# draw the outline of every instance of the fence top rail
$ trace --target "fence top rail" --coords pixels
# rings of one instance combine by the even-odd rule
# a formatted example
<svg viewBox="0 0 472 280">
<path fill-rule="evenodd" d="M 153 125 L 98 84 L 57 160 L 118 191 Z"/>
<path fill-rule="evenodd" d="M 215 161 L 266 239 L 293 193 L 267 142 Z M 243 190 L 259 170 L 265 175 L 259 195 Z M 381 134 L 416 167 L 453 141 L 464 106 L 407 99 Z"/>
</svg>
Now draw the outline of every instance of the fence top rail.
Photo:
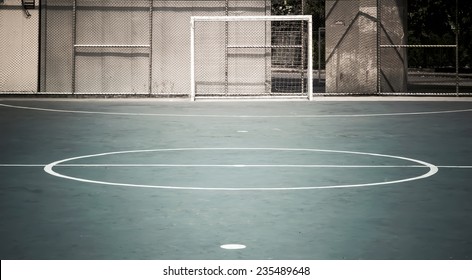
<svg viewBox="0 0 472 280">
<path fill-rule="evenodd" d="M 297 21 L 302 20 L 311 22 L 312 20 L 311 15 L 289 15 L 285 16 L 192 16 L 191 19 L 192 22 L 196 21 L 200 22 L 207 21 L 207 22 L 222 21 L 228 22 L 233 21 Z"/>
<path fill-rule="evenodd" d="M 72 45 L 76 48 L 149 48 L 152 46 L 150 45 L 128 45 L 110 44 L 102 44 L 104 45 L 98 44 L 74 44 L 76 45 Z"/>
<path fill-rule="evenodd" d="M 227 48 L 301 48 L 304 46 L 302 45 L 228 45 Z"/>
<path fill-rule="evenodd" d="M 456 45 L 380 45 L 381 48 L 455 48 L 458 46 Z"/>
</svg>

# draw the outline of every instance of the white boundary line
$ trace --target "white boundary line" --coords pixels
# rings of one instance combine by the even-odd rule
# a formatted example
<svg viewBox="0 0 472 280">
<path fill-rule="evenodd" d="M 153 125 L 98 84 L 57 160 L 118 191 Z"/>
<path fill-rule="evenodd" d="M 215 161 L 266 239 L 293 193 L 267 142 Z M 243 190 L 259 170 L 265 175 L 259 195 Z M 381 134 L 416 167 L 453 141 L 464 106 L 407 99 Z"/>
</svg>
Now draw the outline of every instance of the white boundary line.
<svg viewBox="0 0 472 280">
<path fill-rule="evenodd" d="M 103 164 L 58 164 L 54 167 L 170 167 L 174 168 L 179 167 L 210 167 L 233 168 L 426 168 L 429 166 L 421 165 L 293 165 L 281 164 L 277 165 L 269 164 L 259 164 L 255 165 L 251 164 L 112 164 L 107 163 Z M 0 167 L 44 167 L 48 164 L 0 164 Z"/>
<path fill-rule="evenodd" d="M 109 163 L 101 164 L 89 164 L 58 164 L 54 167 L 174 167 L 223 167 L 234 168 L 256 168 L 260 167 L 275 168 L 279 167 L 284 168 L 426 168 L 429 166 L 421 165 L 261 165 L 239 164 L 229 164 L 225 165 L 221 164 L 107 164 Z M 40 167 L 44 168 L 47 164 L 0 164 L 0 167 Z M 434 165 L 437 167 L 443 169 L 472 169 L 472 166 L 464 165 L 465 166 L 457 165 L 449 165 L 445 166 L 439 165 Z"/>
<path fill-rule="evenodd" d="M 313 115 L 259 115 L 225 115 L 203 114 L 172 114 L 150 113 L 138 113 L 116 112 L 85 111 L 79 110 L 72 110 L 54 109 L 24 106 L 12 105 L 0 103 L 1 107 L 30 110 L 49 112 L 60 113 L 90 114 L 105 115 L 137 116 L 175 117 L 189 117 L 196 118 L 194 117 L 217 118 L 340 118 L 345 117 L 349 118 L 356 117 L 369 117 L 392 116 L 426 115 L 437 114 L 472 112 L 472 108 L 465 109 L 438 111 L 411 112 L 395 113 L 383 113 L 361 114 L 333 114 L 325 115 L 327 114 Z"/>
<path fill-rule="evenodd" d="M 70 93 L 41 92 L 41 93 L 32 92 L 27 94 L 36 94 L 38 97 L 13 97 L 9 96 L 5 97 L 0 96 L 0 102 L 14 101 L 19 102 L 27 101 L 42 102 L 48 102 L 55 101 L 79 103 L 87 103 L 92 101 L 95 103 L 125 102 L 126 103 L 140 103 L 144 102 L 149 103 L 189 103 L 188 98 L 189 94 L 176 93 L 154 94 L 156 96 L 165 95 L 167 98 L 138 98 L 120 97 L 105 99 L 106 98 L 91 99 L 83 98 L 77 99 L 73 99 L 65 97 L 48 97 L 47 94 L 57 94 L 70 95 Z M 397 102 L 401 101 L 410 102 L 449 102 L 453 103 L 462 102 L 472 102 L 472 95 L 466 96 L 389 96 L 391 95 L 383 96 L 371 96 L 359 95 L 359 93 L 350 93 L 358 95 L 346 95 L 323 93 L 317 93 L 315 101 L 338 102 L 364 102 L 368 101 L 377 102 Z M 292 99 L 274 98 L 272 99 L 242 99 L 238 100 L 218 99 L 204 99 L 199 103 L 223 103 L 246 102 L 306 102 L 308 99 Z M 182 96 L 184 97 L 167 97 L 168 94 Z M 14 94 L 23 94 L 21 93 L 11 93 Z M 135 93 L 127 93 L 132 95 Z M 146 92 L 145 94 L 150 94 Z"/>
<path fill-rule="evenodd" d="M 47 164 L 0 164 L 0 167 L 21 167 L 19 168 L 24 167 L 43 167 Z"/>
<path fill-rule="evenodd" d="M 44 167 L 44 171 L 49 174 L 57 177 L 87 183 L 106 185 L 127 187 L 142 188 L 168 189 L 191 190 L 224 191 L 286 191 L 301 190 L 324 189 L 347 188 L 353 188 L 371 186 L 380 186 L 406 182 L 427 178 L 434 175 L 438 172 L 438 167 L 432 164 L 419 160 L 403 157 L 381 154 L 360 152 L 332 150 L 310 149 L 282 148 L 177 148 L 173 149 L 132 150 L 87 155 L 64 159 L 49 164 Z M 293 151 L 314 152 L 335 153 L 372 156 L 376 157 L 391 158 L 407 161 L 422 165 L 430 169 L 429 171 L 419 176 L 396 180 L 380 182 L 359 184 L 334 185 L 330 186 L 299 187 L 289 188 L 291 187 L 261 188 L 221 188 L 199 187 L 189 187 L 167 186 L 157 185 L 135 184 L 119 183 L 86 179 L 82 178 L 65 175 L 54 171 L 53 168 L 68 162 L 81 159 L 98 157 L 112 155 L 136 153 L 164 152 L 167 151 L 195 151 L 219 151 L 223 150 L 236 151 L 255 151 L 259 150 L 266 151 Z"/>
</svg>

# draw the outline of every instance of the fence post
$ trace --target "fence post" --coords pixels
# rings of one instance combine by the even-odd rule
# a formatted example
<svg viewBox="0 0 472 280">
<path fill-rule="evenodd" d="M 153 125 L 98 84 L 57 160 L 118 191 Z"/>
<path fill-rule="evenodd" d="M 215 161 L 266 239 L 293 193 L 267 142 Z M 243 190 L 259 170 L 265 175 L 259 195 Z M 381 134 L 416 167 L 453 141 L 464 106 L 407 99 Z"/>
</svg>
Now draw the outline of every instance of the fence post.
<svg viewBox="0 0 472 280">
<path fill-rule="evenodd" d="M 455 31 L 456 35 L 455 42 L 456 46 L 455 50 L 456 70 L 456 94 L 458 97 L 459 93 L 459 82 L 460 84 L 459 77 L 459 34 L 460 28 L 459 30 L 458 7 L 458 0 L 455 1 L 456 6 L 455 11 L 456 21 L 455 26 L 456 24 Z"/>
<path fill-rule="evenodd" d="M 381 33 L 382 29 L 381 20 L 381 0 L 377 0 L 377 94 L 380 95 L 381 93 L 381 46 L 380 48 L 381 42 Z"/>
<path fill-rule="evenodd" d="M 152 57 L 153 50 L 152 46 L 153 36 L 153 0 L 149 0 L 149 6 L 150 4 L 149 11 L 149 57 L 148 55 L 149 61 L 148 69 L 149 73 L 148 82 L 149 83 L 148 87 L 149 95 L 152 95 L 152 72 L 153 60 L 152 62 L 153 56 Z"/>
<path fill-rule="evenodd" d="M 76 34 L 77 14 L 76 16 L 77 8 L 77 1 L 75 0 L 73 1 L 72 14 L 72 64 L 72 74 L 71 89 L 71 93 L 74 94 L 76 90 L 76 82 L 75 84 L 76 76 L 76 43 L 77 43 L 76 39 Z"/>
</svg>

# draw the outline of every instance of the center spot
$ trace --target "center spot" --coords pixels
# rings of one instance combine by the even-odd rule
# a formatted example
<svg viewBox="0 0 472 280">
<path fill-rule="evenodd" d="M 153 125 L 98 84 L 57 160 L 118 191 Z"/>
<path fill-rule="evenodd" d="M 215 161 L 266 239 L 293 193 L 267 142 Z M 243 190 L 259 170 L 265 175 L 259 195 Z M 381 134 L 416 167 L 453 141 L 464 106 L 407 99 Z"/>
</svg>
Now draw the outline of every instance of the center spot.
<svg viewBox="0 0 472 280">
<path fill-rule="evenodd" d="M 220 248 L 228 250 L 236 250 L 245 249 L 246 247 L 245 245 L 241 244 L 223 244 L 225 245 L 221 245 Z"/>
</svg>

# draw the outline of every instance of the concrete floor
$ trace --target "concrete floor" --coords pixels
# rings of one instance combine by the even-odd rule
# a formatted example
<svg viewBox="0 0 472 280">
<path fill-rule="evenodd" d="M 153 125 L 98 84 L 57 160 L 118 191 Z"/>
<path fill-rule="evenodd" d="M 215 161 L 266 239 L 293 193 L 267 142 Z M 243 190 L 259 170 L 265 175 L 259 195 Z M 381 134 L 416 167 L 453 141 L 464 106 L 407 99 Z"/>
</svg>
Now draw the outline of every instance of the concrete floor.
<svg viewBox="0 0 472 280">
<path fill-rule="evenodd" d="M 137 100 L 5 99 L 0 100 L 0 259 L 361 259 L 472 259 L 472 141 L 472 101 L 466 98 L 446 99 L 328 98 L 318 102 L 287 101 L 271 102 L 204 102 Z M 221 245 L 237 243 L 247 247 L 240 250 L 224 250 Z"/>
</svg>

